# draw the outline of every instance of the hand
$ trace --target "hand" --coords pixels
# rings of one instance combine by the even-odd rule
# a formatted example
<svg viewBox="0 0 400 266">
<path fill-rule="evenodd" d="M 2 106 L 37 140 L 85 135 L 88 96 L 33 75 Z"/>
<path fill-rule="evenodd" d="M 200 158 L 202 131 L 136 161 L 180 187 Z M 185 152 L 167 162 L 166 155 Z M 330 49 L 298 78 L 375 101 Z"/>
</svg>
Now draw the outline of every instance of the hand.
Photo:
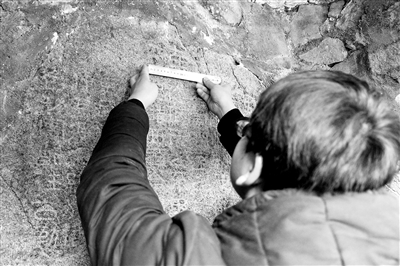
<svg viewBox="0 0 400 266">
<path fill-rule="evenodd" d="M 137 78 L 136 79 L 137 75 L 133 76 L 130 80 L 130 84 L 132 91 L 132 92 L 128 100 L 133 99 L 137 99 L 141 101 L 146 109 L 152 104 L 153 104 L 156 99 L 158 95 L 158 86 L 150 81 L 149 74 L 148 66 L 147 65 L 143 65 L 139 77 Z"/>
<path fill-rule="evenodd" d="M 219 85 L 212 82 L 207 78 L 203 78 L 203 84 L 199 83 L 196 84 L 197 93 L 206 103 L 210 111 L 216 115 L 220 119 L 227 113 L 231 110 L 236 108 L 234 104 L 232 99 L 232 95 L 231 91 L 233 86 L 229 84 L 225 83 Z"/>
</svg>

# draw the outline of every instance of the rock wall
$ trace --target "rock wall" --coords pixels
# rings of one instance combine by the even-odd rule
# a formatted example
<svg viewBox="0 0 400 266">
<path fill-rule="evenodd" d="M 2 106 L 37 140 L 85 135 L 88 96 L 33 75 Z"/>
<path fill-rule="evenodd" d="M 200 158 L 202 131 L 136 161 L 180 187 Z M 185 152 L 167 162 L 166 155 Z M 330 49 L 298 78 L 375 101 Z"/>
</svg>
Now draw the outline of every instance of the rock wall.
<svg viewBox="0 0 400 266">
<path fill-rule="evenodd" d="M 250 114 L 261 91 L 278 79 L 294 71 L 309 69 L 332 69 L 351 73 L 368 81 L 379 89 L 393 104 L 393 111 L 400 113 L 400 2 L 393 0 L 336 0 L 194 1 L 72 0 L 1 0 L 0 5 L 0 177 L 1 256 L 3 265 L 15 264 L 86 265 L 88 261 L 76 205 L 75 192 L 80 174 L 88 159 L 109 111 L 126 97 L 128 79 L 144 64 L 154 64 L 221 76 L 226 81 L 235 83 L 234 98 L 237 105 L 246 115 Z M 228 176 L 230 158 L 219 144 L 216 130 L 217 120 L 208 111 L 204 103 L 196 96 L 192 83 L 157 77 L 151 77 L 160 87 L 160 97 L 149 110 L 151 129 L 148 139 L 148 165 L 149 177 L 168 213 L 172 215 L 184 209 L 194 210 L 211 220 L 223 209 L 236 203 L 238 198 L 231 188 Z M 399 194 L 399 183 L 396 179 L 387 189 Z"/>
</svg>

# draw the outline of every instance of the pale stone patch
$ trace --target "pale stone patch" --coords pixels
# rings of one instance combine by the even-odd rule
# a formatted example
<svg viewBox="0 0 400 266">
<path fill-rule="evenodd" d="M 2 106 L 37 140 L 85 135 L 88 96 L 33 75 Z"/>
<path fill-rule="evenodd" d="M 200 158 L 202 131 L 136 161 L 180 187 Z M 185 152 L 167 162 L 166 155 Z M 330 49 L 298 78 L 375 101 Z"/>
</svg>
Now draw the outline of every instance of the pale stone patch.
<svg viewBox="0 0 400 266">
<path fill-rule="evenodd" d="M 59 37 L 58 33 L 56 32 L 53 33 L 53 38 L 51 39 L 53 46 L 55 45 Z"/>
<path fill-rule="evenodd" d="M 395 99 L 396 103 L 400 106 L 400 94 L 398 95 L 397 95 Z"/>
<path fill-rule="evenodd" d="M 221 8 L 220 14 L 228 24 L 233 25 L 239 25 L 242 20 L 243 16 L 243 12 L 240 3 L 236 1 L 222 1 L 218 4 L 222 7 Z"/>
<path fill-rule="evenodd" d="M 254 2 L 261 4 L 266 4 L 273 8 L 280 8 L 287 7 L 291 8 L 295 7 L 299 5 L 308 4 L 308 1 L 306 0 L 257 0 Z"/>
<path fill-rule="evenodd" d="M 330 17 L 337 18 L 339 17 L 342 10 L 345 4 L 345 2 L 344 0 L 340 0 L 342 1 L 335 2 L 330 5 L 329 10 L 328 16 Z"/>
<path fill-rule="evenodd" d="M 72 3 L 77 1 L 73 0 L 38 0 L 39 4 L 45 4 L 56 5 L 64 3 Z"/>
<path fill-rule="evenodd" d="M 67 4 L 66 4 L 62 6 L 61 10 L 61 14 L 63 15 L 73 13 L 78 10 L 78 7 L 73 8 L 71 5 Z"/>
<path fill-rule="evenodd" d="M 214 40 L 213 36 L 205 34 L 202 30 L 201 32 L 202 34 L 204 39 L 207 43 L 211 45 L 213 44 Z"/>
<path fill-rule="evenodd" d="M 336 0 L 308 0 L 308 3 L 315 4 L 328 4 L 338 1 Z"/>
</svg>

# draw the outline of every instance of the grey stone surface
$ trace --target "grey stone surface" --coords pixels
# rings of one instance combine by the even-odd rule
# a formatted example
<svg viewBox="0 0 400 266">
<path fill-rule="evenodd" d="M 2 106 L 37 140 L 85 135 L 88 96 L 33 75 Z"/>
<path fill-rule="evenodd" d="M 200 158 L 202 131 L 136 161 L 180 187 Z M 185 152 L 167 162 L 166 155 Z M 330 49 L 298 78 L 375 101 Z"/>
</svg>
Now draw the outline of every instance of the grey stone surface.
<svg viewBox="0 0 400 266">
<path fill-rule="evenodd" d="M 102 1 L 87 3 L 79 0 L 57 5 L 25 3 L 25 8 L 2 13 L 1 38 L 4 43 L 0 54 L 1 68 L 1 170 L 1 182 L 10 198 L 4 198 L 9 209 L 0 209 L 5 220 L 2 224 L 2 236 L 9 237 L 11 241 L 3 241 L 1 246 L 5 262 L 21 261 L 34 264 L 61 265 L 87 265 L 87 256 L 85 243 L 76 204 L 75 193 L 80 174 L 88 159 L 109 111 L 124 98 L 128 80 L 142 65 L 148 63 L 221 76 L 223 80 L 238 84 L 232 94 L 236 104 L 246 115 L 250 114 L 263 87 L 262 82 L 267 82 L 282 72 L 291 70 L 285 59 L 274 61 L 274 70 L 262 80 L 251 71 L 255 69 L 236 64 L 234 58 L 245 61 L 258 59 L 267 61 L 290 56 L 284 33 L 275 14 L 257 4 L 243 2 L 224 3 L 231 11 L 216 13 L 214 2 L 159 1 L 121 1 L 117 3 Z M 212 220 L 218 212 L 239 201 L 229 182 L 229 156 L 219 144 L 216 130 L 217 120 L 208 111 L 205 105 L 196 95 L 191 83 L 163 78 L 151 77 L 160 87 L 160 94 L 155 105 L 148 110 L 152 126 L 149 134 L 147 160 L 149 177 L 167 212 L 171 215 L 186 209 L 194 210 Z M 238 10 L 243 13 L 243 24 L 239 20 Z M 265 23 L 263 28 L 257 21 Z M 234 14 L 231 21 L 228 14 Z"/>
<path fill-rule="evenodd" d="M 362 34 L 368 45 L 368 52 L 371 71 L 376 75 L 384 75 L 400 82 L 400 6 L 400 2 L 391 0 L 379 1 L 381 2 L 366 1 L 365 14 L 362 18 L 361 24 L 362 26 Z"/>
<path fill-rule="evenodd" d="M 266 4 L 273 8 L 282 8 L 287 7 L 291 8 L 295 7 L 299 5 L 307 4 L 309 2 L 306 0 L 255 0 L 257 3 Z"/>
<path fill-rule="evenodd" d="M 345 73 L 351 74 L 355 76 L 364 80 L 368 80 L 370 79 L 368 69 L 368 53 L 365 51 L 356 51 L 347 57 L 344 61 L 334 65 L 331 70 L 341 71 Z"/>
<path fill-rule="evenodd" d="M 218 1 L 220 2 L 211 1 L 205 0 L 207 1 L 202 1 L 201 4 L 217 19 L 230 25 L 238 25 L 242 22 L 243 18 L 243 11 L 240 2 L 236 1 L 230 2 Z"/>
<path fill-rule="evenodd" d="M 298 11 L 293 17 L 291 24 L 290 36 L 293 43 L 295 47 L 307 44 L 309 41 L 320 38 L 322 37 L 319 29 L 325 20 L 327 16 L 328 10 L 327 6 L 309 5 L 301 5 Z"/>
<path fill-rule="evenodd" d="M 327 65 L 343 61 L 347 56 L 347 52 L 342 41 L 338 39 L 330 38 L 326 38 L 315 48 L 299 56 L 301 59 L 315 64 L 322 64 Z"/>
<path fill-rule="evenodd" d="M 349 2 L 348 2 L 341 12 L 340 18 L 338 20 L 336 24 L 336 27 L 341 30 L 352 30 L 356 29 L 357 26 L 360 19 L 363 14 L 363 0 L 353 0 Z"/>
<path fill-rule="evenodd" d="M 227 4 L 226 2 L 221 2 L 222 7 L 221 8 L 221 15 L 229 25 L 239 25 L 243 20 L 243 11 L 239 2 L 235 2 Z"/>
<path fill-rule="evenodd" d="M 34 229 L 29 223 L 26 213 L 20 208 L 21 204 L 13 192 L 13 190 L 7 183 L 0 179 L 0 225 L 0 251 L 2 255 L 1 262 L 2 265 L 11 264 L 17 262 L 21 263 L 28 262 L 35 256 L 35 249 L 40 247 L 36 240 Z M 3 176 L 11 174 L 7 169 L 3 169 L 0 174 Z M 3 253 L 8 255 L 3 257 Z"/>
<path fill-rule="evenodd" d="M 332 3 L 338 0 L 308 0 L 309 3 L 318 4 L 327 4 Z"/>
<path fill-rule="evenodd" d="M 265 61 L 273 59 L 277 57 L 290 57 L 288 46 L 286 42 L 285 34 L 283 29 L 275 15 L 270 8 L 262 8 L 258 5 L 254 6 L 247 12 L 248 18 L 246 22 L 247 26 L 247 37 L 244 42 L 245 46 L 243 52 L 247 56 L 261 61 Z"/>
<path fill-rule="evenodd" d="M 399 6 L 388 0 L 378 3 L 364 1 L 360 8 L 365 8 L 366 13 L 359 18 L 345 12 L 342 26 L 355 28 L 331 32 L 337 39 L 326 39 L 320 44 L 319 26 L 327 17 L 329 0 L 321 5 L 300 5 L 298 12 L 286 12 L 248 1 L 200 1 L 68 0 L 12 1 L 0 0 L 0 216 L 0 243 L 1 265 L 88 265 L 85 243 L 76 205 L 75 192 L 82 171 L 99 136 L 101 128 L 109 111 L 122 100 L 127 89 L 127 80 L 144 64 L 154 64 L 221 76 L 224 81 L 236 84 L 233 95 L 236 104 L 246 115 L 250 114 L 261 91 L 278 79 L 306 65 L 312 69 L 329 68 L 323 65 L 344 60 L 333 67 L 375 81 L 392 101 L 400 94 L 399 87 L 390 75 L 397 75 L 398 66 L 388 58 L 395 50 Z M 229 183 L 229 157 L 219 144 L 216 131 L 217 119 L 208 112 L 204 103 L 195 95 L 192 83 L 157 77 L 150 78 L 160 86 L 160 94 L 155 104 L 148 110 L 151 124 L 147 159 L 149 178 L 170 216 L 186 208 L 195 211 L 211 220 L 223 209 L 234 204 L 238 200 Z M 346 58 L 341 44 L 353 29 L 363 29 L 359 33 L 365 40 L 365 44 L 355 47 L 356 51 Z M 308 55 L 309 62 L 298 61 L 298 56 L 304 55 L 304 48 L 315 53 Z M 388 188 L 395 193 L 400 194 L 396 178 Z M 297 48 L 290 47 L 287 43 L 293 43 Z M 295 1 L 285 1 L 291 6 Z M 287 21 L 292 21 L 291 26 L 286 26 Z"/>
<path fill-rule="evenodd" d="M 394 43 L 400 41 L 400 2 L 398 2 L 388 6 L 383 5 L 381 6 L 366 6 L 366 13 L 363 17 L 362 22 L 363 33 L 369 44 L 368 48 L 370 52 L 374 52 L 374 51 L 383 47 Z M 376 19 L 377 16 L 380 19 Z M 383 1 L 381 4 L 385 3 Z"/>
<path fill-rule="evenodd" d="M 388 75 L 394 79 L 396 79 L 400 84 L 400 77 L 399 73 L 400 67 L 400 41 L 399 41 L 385 47 L 381 47 L 373 52 L 369 53 L 369 59 L 372 72 L 381 75 Z"/>
<path fill-rule="evenodd" d="M 337 18 L 339 17 L 342 10 L 345 4 L 345 1 L 343 0 L 335 2 L 333 2 L 329 7 L 329 11 L 328 16 L 333 18 Z"/>
</svg>

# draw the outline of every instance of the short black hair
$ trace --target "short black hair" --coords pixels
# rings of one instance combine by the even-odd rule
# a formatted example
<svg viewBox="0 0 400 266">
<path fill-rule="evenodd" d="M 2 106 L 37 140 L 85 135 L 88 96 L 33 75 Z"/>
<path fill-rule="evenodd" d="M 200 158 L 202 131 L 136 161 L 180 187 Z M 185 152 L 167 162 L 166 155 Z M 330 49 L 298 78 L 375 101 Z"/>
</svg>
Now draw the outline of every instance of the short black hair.
<svg viewBox="0 0 400 266">
<path fill-rule="evenodd" d="M 390 182 L 395 174 L 400 156 L 400 119 L 384 100 L 380 93 L 372 88 L 365 82 L 351 75 L 336 71 L 306 71 L 291 74 L 272 85 L 261 94 L 256 107 L 252 114 L 246 135 L 249 139 L 248 150 L 262 155 L 264 160 L 262 174 L 264 190 L 290 188 L 309 190 L 321 193 L 330 192 L 363 191 L 379 188 Z"/>
</svg>

